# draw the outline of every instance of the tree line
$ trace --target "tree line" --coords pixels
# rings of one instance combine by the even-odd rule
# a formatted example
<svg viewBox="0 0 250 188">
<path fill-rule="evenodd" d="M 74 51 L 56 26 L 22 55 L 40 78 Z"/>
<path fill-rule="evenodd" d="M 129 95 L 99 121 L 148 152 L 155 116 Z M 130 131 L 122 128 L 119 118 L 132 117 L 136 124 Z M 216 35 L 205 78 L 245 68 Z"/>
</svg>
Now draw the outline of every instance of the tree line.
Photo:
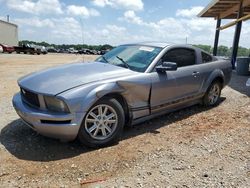
<svg viewBox="0 0 250 188">
<path fill-rule="evenodd" d="M 230 57 L 232 53 L 232 47 L 230 47 L 230 48 L 226 46 L 220 45 L 219 47 L 218 45 L 217 52 L 217 56 L 223 56 Z M 238 52 L 237 56 L 249 56 L 250 54 L 250 49 L 243 47 L 239 46 L 238 48 Z M 199 44 L 201 45 L 193 45 L 197 47 L 198 47 L 211 54 L 212 54 L 213 50 L 213 49 L 214 48 L 209 45 L 203 45 Z"/>
<path fill-rule="evenodd" d="M 65 49 L 73 48 L 77 50 L 86 49 L 101 51 L 102 50 L 109 50 L 113 48 L 113 46 L 108 44 L 100 45 L 96 45 L 78 44 L 59 44 L 61 45 L 56 44 L 52 44 L 45 42 L 38 42 L 26 40 L 21 40 L 23 41 L 19 41 L 19 45 L 24 44 L 33 44 L 41 46 L 50 47 L 52 47 L 58 49 L 62 49 L 67 50 Z M 219 47 L 218 45 L 217 56 L 225 56 L 229 57 L 231 56 L 232 48 L 231 46 L 230 48 L 226 46 L 220 45 Z M 250 54 L 250 49 L 243 47 L 240 46 L 238 49 L 238 56 L 249 56 Z M 201 44 L 197 45 L 193 45 L 197 47 L 198 47 L 211 54 L 212 54 L 213 48 L 213 47 L 209 45 L 204 45 Z"/>
</svg>

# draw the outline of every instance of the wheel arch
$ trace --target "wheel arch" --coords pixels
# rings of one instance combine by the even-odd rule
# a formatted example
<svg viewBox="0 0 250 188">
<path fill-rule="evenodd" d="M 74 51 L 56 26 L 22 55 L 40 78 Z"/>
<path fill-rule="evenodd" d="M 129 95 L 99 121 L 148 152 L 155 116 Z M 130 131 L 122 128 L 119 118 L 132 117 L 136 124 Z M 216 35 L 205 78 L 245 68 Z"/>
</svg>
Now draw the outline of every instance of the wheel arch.
<svg viewBox="0 0 250 188">
<path fill-rule="evenodd" d="M 224 80 L 222 76 L 218 76 L 216 77 L 215 77 L 211 83 L 215 82 L 216 81 L 220 82 L 221 86 L 225 85 L 224 84 Z"/>
<path fill-rule="evenodd" d="M 131 116 L 132 116 L 127 102 L 126 99 L 121 93 L 117 92 L 109 92 L 111 93 L 107 93 L 100 98 L 95 102 L 97 102 L 102 99 L 105 98 L 112 98 L 118 101 L 121 105 L 124 111 L 125 119 L 125 125 L 130 125 L 131 123 Z"/>
<path fill-rule="evenodd" d="M 222 85 L 221 84 L 222 88 L 223 88 L 225 84 L 225 80 L 224 79 L 225 77 L 223 71 L 219 69 L 217 69 L 213 71 L 209 76 L 205 82 L 203 89 L 204 94 L 205 93 L 211 84 L 215 81 L 219 81 Z"/>
<path fill-rule="evenodd" d="M 91 89 L 88 93 L 83 99 L 85 102 L 81 104 L 81 111 L 85 111 L 86 112 L 95 104 L 99 101 L 104 98 L 113 98 L 118 101 L 121 105 L 124 111 L 125 119 L 125 124 L 128 125 L 129 125 L 132 118 L 131 119 L 132 116 L 129 107 L 128 103 L 124 95 L 122 93 L 126 90 L 114 82 L 113 83 L 109 83 L 100 85 Z M 84 118 L 83 116 L 82 121 Z"/>
<path fill-rule="evenodd" d="M 104 104 L 108 105 L 113 108 L 115 107 L 116 112 L 118 115 L 117 114 L 118 123 L 114 129 L 112 129 L 112 134 L 110 131 L 110 135 L 103 140 L 101 139 L 93 138 L 89 132 L 88 133 L 89 127 L 87 131 L 86 129 L 85 119 L 83 121 L 79 129 L 77 137 L 81 143 L 89 147 L 93 147 L 94 148 L 107 146 L 111 144 L 117 143 L 121 137 L 122 131 L 123 131 L 124 123 L 125 114 L 122 113 L 122 109 L 124 109 L 125 102 L 121 95 L 118 93 L 109 93 L 99 98 L 92 105 L 89 110 L 90 110 L 97 105 L 101 105 Z M 100 129 L 97 126 L 96 130 L 100 132 Z M 106 134 L 102 133 L 101 132 L 102 136 L 106 136 Z M 84 119 L 88 117 L 88 116 L 85 115 Z M 90 125 L 93 126 L 93 125 L 94 124 Z M 103 122 L 102 125 L 104 124 Z"/>
</svg>

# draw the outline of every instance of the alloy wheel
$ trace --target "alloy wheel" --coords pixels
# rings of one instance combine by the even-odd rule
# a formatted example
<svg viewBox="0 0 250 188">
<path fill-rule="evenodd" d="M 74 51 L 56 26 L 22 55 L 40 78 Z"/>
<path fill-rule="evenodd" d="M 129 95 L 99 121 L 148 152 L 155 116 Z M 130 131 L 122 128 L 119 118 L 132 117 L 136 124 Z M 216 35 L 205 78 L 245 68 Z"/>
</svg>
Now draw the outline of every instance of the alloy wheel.
<svg viewBox="0 0 250 188">
<path fill-rule="evenodd" d="M 210 90 L 208 94 L 208 98 L 210 105 L 212 105 L 216 103 L 220 95 L 220 86 L 217 84 L 213 84 L 211 88 L 210 89 Z"/>
<path fill-rule="evenodd" d="M 118 116 L 116 111 L 110 106 L 106 104 L 102 104 L 95 106 L 90 110 L 86 116 L 85 121 L 85 129 L 89 135 L 93 138 L 97 140 L 104 140 L 108 138 L 113 134 L 116 129 L 118 122 Z"/>
</svg>

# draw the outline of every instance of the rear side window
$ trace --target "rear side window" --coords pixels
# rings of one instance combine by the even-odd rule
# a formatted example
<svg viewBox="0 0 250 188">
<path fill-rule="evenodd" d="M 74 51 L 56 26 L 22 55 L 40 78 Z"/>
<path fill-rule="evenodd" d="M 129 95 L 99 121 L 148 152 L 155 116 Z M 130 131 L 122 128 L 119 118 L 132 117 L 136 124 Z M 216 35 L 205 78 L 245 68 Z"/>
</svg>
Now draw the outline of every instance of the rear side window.
<svg viewBox="0 0 250 188">
<path fill-rule="evenodd" d="M 196 61 L 195 51 L 191 49 L 181 48 L 177 48 L 169 51 L 165 54 L 162 60 L 164 61 L 162 62 L 176 62 L 178 67 L 182 67 L 187 66 L 194 65 Z"/>
<path fill-rule="evenodd" d="M 203 63 L 212 62 L 213 60 L 212 56 L 206 53 L 202 52 L 201 53 L 202 57 L 202 61 Z"/>
</svg>

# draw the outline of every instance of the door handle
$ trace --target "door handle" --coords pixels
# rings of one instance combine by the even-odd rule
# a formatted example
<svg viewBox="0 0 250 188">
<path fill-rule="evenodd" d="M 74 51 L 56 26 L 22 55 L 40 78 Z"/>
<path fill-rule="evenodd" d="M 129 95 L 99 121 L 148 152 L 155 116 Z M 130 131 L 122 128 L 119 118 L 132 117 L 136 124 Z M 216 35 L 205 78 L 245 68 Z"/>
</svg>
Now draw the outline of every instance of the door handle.
<svg viewBox="0 0 250 188">
<path fill-rule="evenodd" d="M 199 74 L 199 72 L 197 71 L 195 71 L 191 74 L 194 76 Z"/>
</svg>

